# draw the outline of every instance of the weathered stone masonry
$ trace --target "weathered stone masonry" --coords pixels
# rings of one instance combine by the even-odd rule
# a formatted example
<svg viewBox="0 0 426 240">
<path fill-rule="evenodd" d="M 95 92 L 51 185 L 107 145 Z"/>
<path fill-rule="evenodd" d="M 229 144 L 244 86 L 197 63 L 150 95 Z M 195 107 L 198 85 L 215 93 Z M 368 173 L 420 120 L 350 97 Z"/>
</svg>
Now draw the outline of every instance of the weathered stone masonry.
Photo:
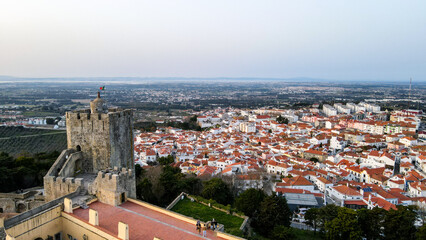
<svg viewBox="0 0 426 240">
<path fill-rule="evenodd" d="M 88 193 L 97 196 L 100 201 L 113 205 L 118 205 L 128 197 L 135 198 L 136 194 L 134 165 L 133 152 L 133 123 L 131 110 L 108 109 L 98 93 L 98 97 L 90 103 L 91 109 L 80 110 L 66 113 L 67 137 L 68 149 L 63 151 L 44 178 L 45 194 L 45 200 L 50 201 L 80 189 L 81 193 Z"/>
</svg>

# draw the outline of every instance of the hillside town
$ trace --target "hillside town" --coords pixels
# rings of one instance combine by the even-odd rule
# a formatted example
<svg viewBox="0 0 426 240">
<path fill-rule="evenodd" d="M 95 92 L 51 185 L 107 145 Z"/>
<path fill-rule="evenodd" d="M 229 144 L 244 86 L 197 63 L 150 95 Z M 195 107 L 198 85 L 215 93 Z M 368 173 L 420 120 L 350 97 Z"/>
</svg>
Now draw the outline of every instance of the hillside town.
<svg viewBox="0 0 426 240">
<path fill-rule="evenodd" d="M 153 132 L 138 132 L 135 138 L 135 162 L 146 168 L 156 164 L 157 159 L 171 155 L 174 159 L 173 165 L 180 168 L 183 173 L 188 173 L 203 177 L 216 176 L 229 179 L 235 191 L 243 191 L 250 188 L 262 189 L 270 193 L 275 192 L 286 197 L 290 208 L 303 209 L 331 204 L 355 209 L 380 207 L 386 210 L 395 209 L 397 205 L 417 205 L 421 209 L 426 210 L 426 134 L 421 129 L 421 119 L 423 112 L 418 110 L 382 111 L 378 105 L 362 102 L 358 104 L 353 103 L 328 105 L 315 104 L 310 108 L 298 110 L 265 109 L 247 110 L 228 108 L 197 112 L 197 123 L 204 131 L 185 130 L 169 127 L 160 128 Z"/>
</svg>

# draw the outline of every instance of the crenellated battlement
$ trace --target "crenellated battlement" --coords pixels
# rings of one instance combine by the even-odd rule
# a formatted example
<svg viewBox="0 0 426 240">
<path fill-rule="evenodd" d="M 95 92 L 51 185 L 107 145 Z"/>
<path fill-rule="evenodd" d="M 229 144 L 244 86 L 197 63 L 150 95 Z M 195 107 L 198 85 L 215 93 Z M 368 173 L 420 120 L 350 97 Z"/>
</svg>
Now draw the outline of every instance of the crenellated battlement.
<svg viewBox="0 0 426 240">
<path fill-rule="evenodd" d="M 67 112 L 66 115 L 66 119 L 67 121 L 86 120 L 92 120 L 103 121 L 108 119 L 109 117 L 109 113 L 91 113 L 91 112 L 86 110 L 86 111 L 71 112 Z"/>
<path fill-rule="evenodd" d="M 111 117 L 116 118 L 127 117 L 132 116 L 132 110 L 124 110 L 114 109 L 114 112 L 108 112 L 108 115 Z"/>
<path fill-rule="evenodd" d="M 67 186 L 71 186 L 73 185 L 78 186 L 82 186 L 84 181 L 84 179 L 82 178 L 64 177 L 57 177 L 51 176 L 48 176 L 44 177 L 45 182 L 46 182 L 58 185 Z"/>
<path fill-rule="evenodd" d="M 67 185 L 74 185 L 81 186 L 83 183 L 84 179 L 82 178 L 64 177 L 53 177 L 53 182 L 56 182 L 58 184 L 65 183 Z"/>
<path fill-rule="evenodd" d="M 90 109 L 77 110 L 72 112 L 67 112 L 66 115 L 66 119 L 71 120 L 86 120 L 84 119 L 91 120 L 104 120 L 110 118 L 116 118 L 127 117 L 132 116 L 132 110 L 128 109 L 127 110 L 123 110 L 118 108 L 110 108 L 107 113 L 91 113 Z"/>
<path fill-rule="evenodd" d="M 135 180 L 134 170 L 130 169 L 123 168 L 119 171 L 117 167 L 116 168 L 98 172 L 97 177 L 94 183 L 90 187 L 90 192 L 96 195 L 98 199 L 102 202 L 107 203 L 111 205 L 120 205 L 123 199 L 123 196 L 128 197 L 134 197 L 136 193 L 135 185 L 128 183 L 133 183 Z"/>
<path fill-rule="evenodd" d="M 98 174 L 98 178 L 100 179 L 113 180 L 111 179 L 124 178 L 133 177 L 133 173 L 132 169 L 129 169 L 123 168 L 119 171 L 117 167 L 115 167 L 114 170 L 107 170 L 99 171 Z"/>
<path fill-rule="evenodd" d="M 75 192 L 79 187 L 83 187 L 84 183 L 84 179 L 80 178 L 66 177 L 45 176 L 44 179 L 45 199 L 46 201 L 50 201 L 62 196 Z"/>
</svg>

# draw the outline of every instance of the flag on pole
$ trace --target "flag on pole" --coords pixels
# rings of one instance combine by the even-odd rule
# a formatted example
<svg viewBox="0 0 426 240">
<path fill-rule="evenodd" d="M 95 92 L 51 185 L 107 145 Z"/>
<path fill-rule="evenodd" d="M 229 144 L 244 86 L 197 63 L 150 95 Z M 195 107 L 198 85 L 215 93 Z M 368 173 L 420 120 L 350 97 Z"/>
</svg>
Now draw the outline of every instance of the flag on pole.
<svg viewBox="0 0 426 240">
<path fill-rule="evenodd" d="M 100 90 L 105 90 L 105 86 L 101 86 L 103 87 L 100 87 Z"/>
</svg>

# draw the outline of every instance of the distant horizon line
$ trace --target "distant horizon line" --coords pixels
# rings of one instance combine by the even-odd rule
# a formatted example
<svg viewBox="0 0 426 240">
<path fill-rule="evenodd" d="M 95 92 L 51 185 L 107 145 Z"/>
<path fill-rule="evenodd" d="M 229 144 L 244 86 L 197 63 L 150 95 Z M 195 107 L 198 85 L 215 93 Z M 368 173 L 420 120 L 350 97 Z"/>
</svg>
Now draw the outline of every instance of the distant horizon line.
<svg viewBox="0 0 426 240">
<path fill-rule="evenodd" d="M 49 80 L 60 79 L 73 81 L 74 80 L 93 80 L 100 79 L 104 80 L 108 79 L 109 81 L 129 79 L 138 80 L 202 80 L 252 80 L 287 81 L 305 81 L 328 82 L 349 82 L 353 81 L 358 82 L 399 82 L 397 83 L 406 82 L 410 83 L 410 76 L 405 80 L 395 80 L 373 79 L 339 79 L 307 77 L 136 77 L 132 76 L 110 77 L 103 76 L 91 77 L 86 77 L 82 76 L 78 77 L 24 77 L 4 75 L 0 75 L 0 82 L 7 80 L 11 81 L 15 80 L 19 81 L 28 80 Z M 426 82 L 426 80 L 415 81 L 415 77 L 412 82 L 413 84 Z"/>
</svg>

